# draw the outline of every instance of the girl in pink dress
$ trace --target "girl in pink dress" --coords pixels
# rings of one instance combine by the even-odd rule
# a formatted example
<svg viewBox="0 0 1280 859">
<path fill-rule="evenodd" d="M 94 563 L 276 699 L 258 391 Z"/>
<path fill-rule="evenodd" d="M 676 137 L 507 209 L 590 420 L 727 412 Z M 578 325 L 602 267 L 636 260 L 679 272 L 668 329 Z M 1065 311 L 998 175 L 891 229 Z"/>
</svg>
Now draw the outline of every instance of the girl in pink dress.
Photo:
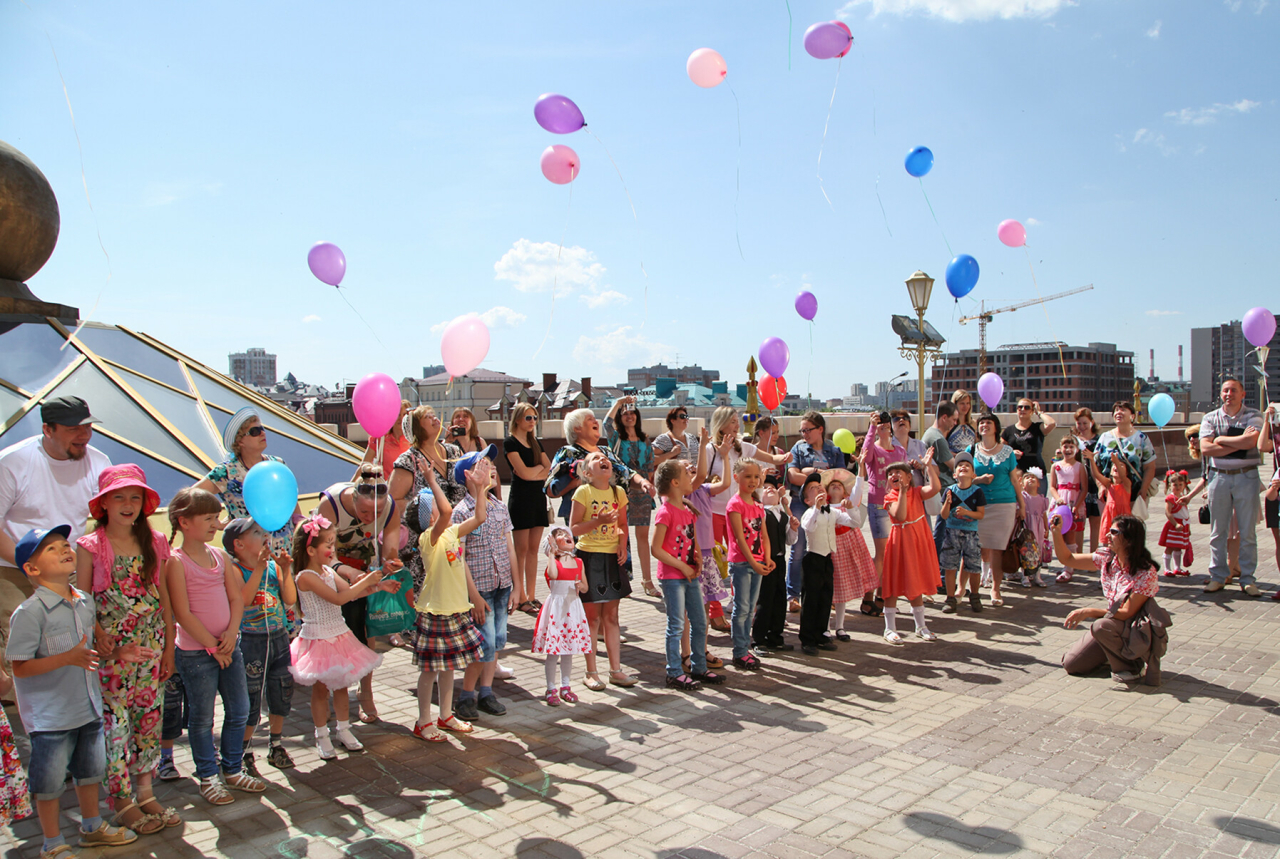
<svg viewBox="0 0 1280 859">
<path fill-rule="evenodd" d="M 1053 463 L 1048 476 L 1049 495 L 1055 508 L 1065 504 L 1072 512 L 1072 526 L 1064 536 L 1064 541 L 1072 552 L 1079 552 L 1087 518 L 1086 503 L 1086 491 L 1088 484 L 1086 467 L 1080 460 L 1078 440 L 1069 434 L 1061 442 L 1062 459 Z"/>
<path fill-rule="evenodd" d="M 836 525 L 836 551 L 832 554 L 833 570 L 833 612 L 831 630 L 837 640 L 848 641 L 851 637 L 844 627 L 847 605 L 853 599 L 861 599 L 864 614 L 875 614 L 874 597 L 881 580 L 860 530 L 843 525 Z M 855 524 L 860 526 L 866 515 L 863 500 L 865 486 L 860 475 L 856 477 L 846 469 L 836 468 L 821 472 L 822 484 L 827 493 L 828 504 L 845 507 Z"/>
<path fill-rule="evenodd" d="M 563 526 L 556 525 L 549 528 L 542 541 L 542 550 L 550 559 L 546 571 L 549 593 L 537 616 L 532 643 L 532 653 L 546 653 L 545 671 L 547 684 L 546 703 L 550 706 L 559 706 L 562 702 L 575 703 L 580 699 L 571 689 L 573 655 L 591 653 L 593 641 L 579 594 L 586 591 L 587 585 L 583 572 L 583 563 L 575 554 L 575 544 L 571 531 Z M 555 682 L 559 670 L 559 683 Z"/>
</svg>

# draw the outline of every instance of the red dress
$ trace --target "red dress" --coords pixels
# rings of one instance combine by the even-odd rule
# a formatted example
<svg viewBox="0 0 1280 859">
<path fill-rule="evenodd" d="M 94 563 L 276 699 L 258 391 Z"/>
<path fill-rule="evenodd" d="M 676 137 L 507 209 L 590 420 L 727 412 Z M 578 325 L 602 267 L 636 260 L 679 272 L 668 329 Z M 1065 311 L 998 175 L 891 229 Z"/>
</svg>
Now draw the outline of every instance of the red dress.
<svg viewBox="0 0 1280 859">
<path fill-rule="evenodd" d="M 1099 490 L 1100 502 L 1105 495 L 1105 505 L 1102 512 L 1100 527 L 1100 545 L 1109 545 L 1109 532 L 1112 522 L 1121 515 L 1131 515 L 1132 509 L 1129 494 L 1119 483 L 1114 483 L 1109 487 Z"/>
<path fill-rule="evenodd" d="M 1183 550 L 1183 563 L 1188 566 L 1192 563 L 1193 558 L 1189 524 L 1190 516 L 1185 503 L 1180 502 L 1177 496 L 1171 493 L 1165 499 L 1175 519 L 1167 520 L 1158 541 L 1158 545 L 1168 550 Z"/>
<path fill-rule="evenodd" d="M 883 561 L 882 592 L 886 605 L 891 606 L 898 597 L 912 599 L 934 593 L 941 578 L 936 551 L 923 504 L 920 488 L 912 486 L 909 491 L 905 521 L 891 517 L 891 529 Z M 900 493 L 894 488 L 884 497 L 884 504 L 887 509 L 896 503 Z"/>
<path fill-rule="evenodd" d="M 860 598 L 880 585 L 873 561 L 860 531 L 846 526 L 836 525 L 836 547 L 832 556 L 834 575 L 833 603 L 846 603 Z"/>
</svg>

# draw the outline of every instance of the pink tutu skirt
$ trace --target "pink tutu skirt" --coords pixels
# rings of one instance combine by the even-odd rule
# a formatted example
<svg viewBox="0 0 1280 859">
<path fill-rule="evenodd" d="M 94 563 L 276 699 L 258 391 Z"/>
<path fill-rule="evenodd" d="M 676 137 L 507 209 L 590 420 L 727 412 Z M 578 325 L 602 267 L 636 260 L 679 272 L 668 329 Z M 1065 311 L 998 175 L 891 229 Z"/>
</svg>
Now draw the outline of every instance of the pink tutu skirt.
<svg viewBox="0 0 1280 859">
<path fill-rule="evenodd" d="M 313 685 L 319 683 L 330 689 L 344 689 L 354 684 L 375 670 L 382 663 L 382 657 L 360 643 L 349 630 L 335 637 L 327 639 L 314 639 L 296 638 L 291 645 L 292 664 L 290 670 L 297 683 L 304 685 Z"/>
</svg>

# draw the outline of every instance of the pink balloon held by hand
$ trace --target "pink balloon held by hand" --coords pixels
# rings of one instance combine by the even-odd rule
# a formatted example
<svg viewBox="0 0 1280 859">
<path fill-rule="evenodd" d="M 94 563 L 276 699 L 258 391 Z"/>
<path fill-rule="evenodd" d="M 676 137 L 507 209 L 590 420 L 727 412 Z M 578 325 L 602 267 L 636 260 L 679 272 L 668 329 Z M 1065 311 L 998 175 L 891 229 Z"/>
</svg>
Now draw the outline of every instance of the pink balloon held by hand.
<svg viewBox="0 0 1280 859">
<path fill-rule="evenodd" d="M 580 162 L 576 152 L 568 146 L 556 144 L 547 147 L 542 153 L 540 165 L 543 176 L 553 183 L 562 185 L 572 182 L 577 176 L 580 171 Z"/>
<path fill-rule="evenodd" d="M 382 373 L 372 373 L 361 379 L 355 387 L 352 397 L 352 408 L 359 423 L 371 438 L 377 438 L 387 434 L 399 418 L 401 395 L 398 387 L 392 378 Z"/>
<path fill-rule="evenodd" d="M 997 236 L 1004 245 L 1014 248 L 1024 246 L 1026 241 L 1026 232 L 1024 226 L 1016 220 L 1008 219 L 1001 222 L 997 228 Z"/>
<path fill-rule="evenodd" d="M 441 352 L 446 371 L 454 378 L 466 375 L 479 366 L 487 354 L 490 344 L 490 334 L 483 320 L 475 312 L 456 318 L 446 329 L 442 337 Z"/>
<path fill-rule="evenodd" d="M 722 55 L 710 48 L 700 48 L 691 53 L 687 61 L 686 68 L 687 73 L 692 82 L 703 88 L 712 88 L 720 84 L 725 78 L 727 74 L 727 65 Z"/>
</svg>

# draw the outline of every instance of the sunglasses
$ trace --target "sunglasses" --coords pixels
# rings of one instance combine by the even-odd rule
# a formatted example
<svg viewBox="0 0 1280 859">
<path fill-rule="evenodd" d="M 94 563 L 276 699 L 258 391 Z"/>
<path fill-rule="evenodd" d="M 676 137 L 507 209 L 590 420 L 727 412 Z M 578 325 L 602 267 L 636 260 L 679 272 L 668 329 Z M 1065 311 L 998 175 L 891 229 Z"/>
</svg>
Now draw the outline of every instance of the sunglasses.
<svg viewBox="0 0 1280 859">
<path fill-rule="evenodd" d="M 263 435 L 265 431 L 264 427 L 257 425 L 246 430 L 246 434 L 253 437 L 258 437 Z"/>
<path fill-rule="evenodd" d="M 1122 532 L 1116 528 L 1109 529 L 1109 534 L 1112 536 L 1122 536 Z"/>
<path fill-rule="evenodd" d="M 893 422 L 903 424 L 909 424 L 911 419 L 907 418 L 898 418 Z"/>
<path fill-rule="evenodd" d="M 536 421 L 536 416 L 532 414 L 527 414 L 522 417 L 522 420 L 527 421 Z"/>
<path fill-rule="evenodd" d="M 373 483 L 361 483 L 354 486 L 354 490 L 358 495 L 384 497 L 388 492 L 388 485 L 384 483 L 371 484 Z"/>
<path fill-rule="evenodd" d="M 673 416 L 673 420 L 688 420 L 688 416 L 687 413 L 681 413 Z"/>
<path fill-rule="evenodd" d="M 1016 407 L 1017 411 L 1023 411 L 1032 410 L 1033 406 L 1019 405 Z"/>
</svg>

